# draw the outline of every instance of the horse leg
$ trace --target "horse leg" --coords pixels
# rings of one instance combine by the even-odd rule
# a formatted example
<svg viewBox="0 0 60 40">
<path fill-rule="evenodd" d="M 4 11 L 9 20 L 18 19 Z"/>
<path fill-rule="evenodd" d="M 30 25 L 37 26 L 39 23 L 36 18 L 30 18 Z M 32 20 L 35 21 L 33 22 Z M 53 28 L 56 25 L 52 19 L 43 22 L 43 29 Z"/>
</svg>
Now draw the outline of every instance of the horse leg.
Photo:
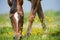
<svg viewBox="0 0 60 40">
<path fill-rule="evenodd" d="M 17 11 L 19 16 L 17 17 L 19 18 L 18 23 L 18 28 L 19 26 L 18 31 L 19 33 L 20 31 L 20 40 L 22 39 L 22 34 L 23 24 L 24 20 L 23 22 L 24 16 L 24 12 L 23 11 L 22 4 L 23 0 L 22 2 L 21 0 L 17 2 Z M 21 3 L 20 4 L 20 2 L 21 2 Z"/>
<path fill-rule="evenodd" d="M 44 31 L 46 31 L 46 26 L 44 20 L 44 15 L 42 9 L 41 4 L 40 2 L 37 10 L 37 13 L 42 25 Z M 45 34 L 45 33 L 44 32 L 44 34 Z"/>
<path fill-rule="evenodd" d="M 18 27 L 19 27 L 18 30 L 18 31 L 20 34 L 20 40 L 22 39 L 22 34 L 23 24 L 24 20 L 23 22 L 24 16 L 22 16 L 23 14 L 22 12 L 22 15 L 19 15 Z"/>
<path fill-rule="evenodd" d="M 10 16 L 9 14 L 11 22 L 11 23 L 13 27 L 14 33 L 14 40 L 17 40 L 18 38 L 18 22 L 16 18 L 17 17 L 16 14 L 17 11 L 16 6 L 16 0 L 12 0 L 12 5 L 10 11 Z"/>
<path fill-rule="evenodd" d="M 23 11 L 21 11 L 20 10 L 19 15 L 18 19 L 19 17 L 18 25 L 19 29 L 18 27 L 18 32 L 20 32 L 20 40 L 22 39 L 22 34 L 23 24 L 24 20 L 23 22 L 24 16 L 24 15 Z"/>
<path fill-rule="evenodd" d="M 16 11 L 17 13 L 16 4 L 17 3 L 16 0 L 8 0 L 8 5 L 9 5 L 11 9 L 10 10 L 10 14 L 9 15 L 11 22 L 14 32 L 14 36 L 13 39 L 16 40 L 18 39 L 18 25 L 16 17 Z"/>
<path fill-rule="evenodd" d="M 36 14 L 36 10 L 32 7 L 34 6 L 32 6 L 29 18 L 29 22 L 27 30 L 26 34 L 27 32 L 26 36 L 29 36 L 31 32 L 32 25 Z"/>
<path fill-rule="evenodd" d="M 12 0 L 8 0 L 8 4 L 11 8 L 12 4 Z"/>
<path fill-rule="evenodd" d="M 11 23 L 13 27 L 14 32 L 14 36 L 13 39 L 16 40 L 18 39 L 18 28 L 17 21 L 14 16 L 15 13 L 10 13 L 10 17 Z"/>
<path fill-rule="evenodd" d="M 31 31 L 32 26 L 36 13 L 37 10 L 36 5 L 36 1 L 38 0 L 33 1 L 33 0 L 30 1 L 32 5 L 31 8 L 31 10 L 29 18 L 29 22 L 27 30 L 26 34 L 27 32 L 26 36 L 29 36 Z"/>
</svg>

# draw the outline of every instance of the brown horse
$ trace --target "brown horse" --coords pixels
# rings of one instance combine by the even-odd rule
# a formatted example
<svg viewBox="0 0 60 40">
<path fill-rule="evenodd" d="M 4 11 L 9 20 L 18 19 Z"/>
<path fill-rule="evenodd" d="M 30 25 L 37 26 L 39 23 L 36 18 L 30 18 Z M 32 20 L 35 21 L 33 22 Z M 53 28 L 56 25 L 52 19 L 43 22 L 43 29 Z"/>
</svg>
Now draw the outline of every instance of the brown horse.
<svg viewBox="0 0 60 40">
<path fill-rule="evenodd" d="M 46 26 L 44 22 L 44 16 L 41 5 L 41 0 L 29 0 L 31 3 L 31 9 L 30 13 L 29 20 L 28 28 L 26 33 L 28 33 L 25 35 L 30 35 L 30 31 L 31 31 L 32 24 L 34 20 L 36 13 L 36 11 L 40 20 L 44 31 L 46 30 Z M 44 33 L 45 35 L 45 32 Z"/>
<path fill-rule="evenodd" d="M 18 36 L 18 33 L 20 33 L 20 40 L 21 40 L 22 36 L 23 21 L 24 15 L 24 14 L 22 6 L 23 4 L 23 0 L 8 0 L 8 3 L 11 9 L 10 8 L 10 12 L 9 16 L 11 20 L 11 23 L 13 27 L 14 31 L 14 36 L 15 34 L 14 39 L 17 40 Z M 29 18 L 29 23 L 28 28 L 26 34 L 29 35 L 30 33 L 30 29 L 31 31 L 32 24 L 34 20 L 36 13 L 36 11 L 41 22 L 42 26 L 45 32 L 46 27 L 44 21 L 44 17 L 41 5 L 41 0 L 28 0 L 30 1 L 32 5 L 31 6 L 31 10 Z"/>
<path fill-rule="evenodd" d="M 22 36 L 22 34 L 23 22 L 24 14 L 22 6 L 23 4 L 23 0 L 8 0 L 8 4 L 10 7 L 10 14 L 9 15 L 11 22 L 12 25 L 14 30 L 14 40 L 18 40 L 18 33 L 20 33 L 20 40 L 21 40 Z"/>
</svg>

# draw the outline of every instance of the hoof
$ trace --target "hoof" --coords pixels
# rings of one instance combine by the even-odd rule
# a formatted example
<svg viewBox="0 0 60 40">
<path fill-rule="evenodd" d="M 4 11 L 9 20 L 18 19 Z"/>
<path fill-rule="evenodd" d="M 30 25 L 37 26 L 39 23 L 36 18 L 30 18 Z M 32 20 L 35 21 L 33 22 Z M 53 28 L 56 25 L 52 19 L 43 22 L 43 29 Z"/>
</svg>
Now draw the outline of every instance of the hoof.
<svg viewBox="0 0 60 40">
<path fill-rule="evenodd" d="M 22 40 L 22 38 L 21 36 L 19 40 Z"/>
<path fill-rule="evenodd" d="M 13 40 L 18 40 L 18 37 L 13 37 Z"/>
<path fill-rule="evenodd" d="M 21 35 L 19 40 L 22 40 L 22 36 Z"/>
<path fill-rule="evenodd" d="M 29 37 L 31 34 L 32 33 L 29 33 L 25 34 L 25 37 Z"/>
</svg>

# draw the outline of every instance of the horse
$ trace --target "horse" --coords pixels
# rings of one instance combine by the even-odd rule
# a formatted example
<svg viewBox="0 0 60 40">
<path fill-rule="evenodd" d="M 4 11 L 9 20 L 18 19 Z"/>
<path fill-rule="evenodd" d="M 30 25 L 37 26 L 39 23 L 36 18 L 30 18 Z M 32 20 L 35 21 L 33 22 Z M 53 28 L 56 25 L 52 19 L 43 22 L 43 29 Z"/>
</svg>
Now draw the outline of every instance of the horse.
<svg viewBox="0 0 60 40">
<path fill-rule="evenodd" d="M 46 34 L 46 25 L 44 21 L 44 16 L 43 11 L 41 5 L 41 0 L 27 0 L 30 1 L 31 5 L 31 9 L 29 17 L 29 21 L 28 26 L 26 33 L 26 37 L 27 36 L 31 34 L 31 30 L 32 26 L 36 13 L 37 13 L 39 19 L 40 19 L 42 27 L 43 27 L 44 33 L 42 34 Z"/>
<path fill-rule="evenodd" d="M 13 36 L 14 40 L 17 40 L 18 38 L 18 33 L 20 33 L 20 40 L 22 39 L 22 32 L 23 26 L 24 20 L 23 22 L 24 18 L 24 14 L 22 6 L 23 4 L 23 0 L 8 0 L 8 4 L 10 7 L 10 14 L 9 15 L 11 22 L 12 25 L 14 30 L 14 38 Z M 40 20 L 44 31 L 46 30 L 46 26 L 44 20 L 44 16 L 41 5 L 41 0 L 27 0 L 31 2 L 31 9 L 29 18 L 29 22 L 28 27 L 26 33 L 27 36 L 31 34 L 30 33 L 32 26 L 36 13 L 36 11 Z"/>
<path fill-rule="evenodd" d="M 9 17 L 11 21 L 12 26 L 14 31 L 14 35 L 13 39 L 16 40 L 18 40 L 18 36 L 20 32 L 20 40 L 22 39 L 22 32 L 23 26 L 24 20 L 23 22 L 24 16 L 24 14 L 22 6 L 23 4 L 23 0 L 8 0 L 8 4 L 10 8 L 10 12 Z"/>
</svg>

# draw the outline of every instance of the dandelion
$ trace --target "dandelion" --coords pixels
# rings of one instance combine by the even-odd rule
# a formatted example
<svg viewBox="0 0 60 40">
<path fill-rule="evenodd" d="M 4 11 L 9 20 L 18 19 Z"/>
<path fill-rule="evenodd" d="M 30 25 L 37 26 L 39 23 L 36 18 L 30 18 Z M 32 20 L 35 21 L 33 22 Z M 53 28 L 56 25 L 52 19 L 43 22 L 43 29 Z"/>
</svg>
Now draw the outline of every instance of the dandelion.
<svg viewBox="0 0 60 40">
<path fill-rule="evenodd" d="M 25 32 L 23 30 L 22 34 L 24 37 Z"/>
<path fill-rule="evenodd" d="M 49 19 L 48 15 L 47 17 L 46 15 L 46 19 Z"/>
<path fill-rule="evenodd" d="M 35 28 L 33 29 L 32 30 L 31 34 L 33 35 L 37 34 L 37 32 Z"/>
<path fill-rule="evenodd" d="M 49 22 L 52 22 L 52 18 L 48 16 L 46 16 L 46 20 Z"/>
<path fill-rule="evenodd" d="M 36 17 L 34 20 L 34 22 L 38 22 L 40 20 Z"/>
<path fill-rule="evenodd" d="M 35 22 L 38 22 L 37 18 L 36 20 L 35 18 Z"/>
<path fill-rule="evenodd" d="M 41 29 L 39 30 L 39 34 L 43 35 L 44 31 L 45 30 Z"/>
<path fill-rule="evenodd" d="M 13 35 L 13 32 L 8 32 L 9 35 Z"/>
<path fill-rule="evenodd" d="M 52 19 L 49 19 L 49 22 L 52 22 Z"/>
<path fill-rule="evenodd" d="M 32 35 L 36 35 L 37 34 L 36 31 L 32 31 L 31 34 Z"/>
</svg>

